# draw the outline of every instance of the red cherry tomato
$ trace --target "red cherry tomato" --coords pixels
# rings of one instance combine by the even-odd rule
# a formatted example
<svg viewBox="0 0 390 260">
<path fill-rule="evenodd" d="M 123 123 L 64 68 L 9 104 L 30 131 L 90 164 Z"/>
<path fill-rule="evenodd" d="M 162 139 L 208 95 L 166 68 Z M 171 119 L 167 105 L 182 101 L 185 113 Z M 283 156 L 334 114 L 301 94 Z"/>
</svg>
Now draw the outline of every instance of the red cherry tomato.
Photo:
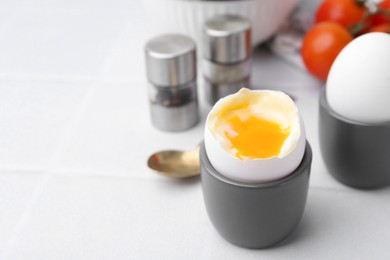
<svg viewBox="0 0 390 260">
<path fill-rule="evenodd" d="M 307 32 L 303 39 L 301 51 L 301 56 L 308 71 L 319 79 L 324 81 L 326 80 L 330 69 L 335 59 L 340 52 L 353 38 L 349 32 L 345 28 L 338 24 L 333 22 L 324 22 L 315 25 Z"/>
<path fill-rule="evenodd" d="M 377 14 L 379 15 L 375 15 L 372 17 L 372 21 L 374 25 L 377 25 L 385 23 L 390 23 L 390 16 L 386 16 L 382 14 Z M 378 7 L 384 10 L 386 10 L 390 11 L 390 0 L 384 0 L 378 4 Z"/>
<path fill-rule="evenodd" d="M 349 26 L 360 21 L 364 17 L 365 8 L 360 6 L 356 4 L 355 0 L 324 0 L 317 10 L 316 17 L 316 23 L 327 21 L 337 22 L 347 28 Z"/>
<path fill-rule="evenodd" d="M 381 24 L 371 27 L 373 28 L 370 28 L 369 32 L 380 32 L 389 33 L 390 35 L 390 23 L 383 23 L 385 24 Z"/>
</svg>

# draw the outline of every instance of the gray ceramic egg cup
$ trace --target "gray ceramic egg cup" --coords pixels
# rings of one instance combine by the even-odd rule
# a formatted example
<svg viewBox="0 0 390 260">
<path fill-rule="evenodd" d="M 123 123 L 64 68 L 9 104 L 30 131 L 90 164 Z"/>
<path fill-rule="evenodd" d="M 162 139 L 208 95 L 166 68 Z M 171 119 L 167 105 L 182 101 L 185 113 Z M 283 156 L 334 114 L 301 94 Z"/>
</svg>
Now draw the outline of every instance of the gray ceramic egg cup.
<svg viewBox="0 0 390 260">
<path fill-rule="evenodd" d="M 305 206 L 307 197 L 311 163 L 312 159 L 312 149 L 307 141 L 304 157 L 299 167 L 289 175 L 281 179 L 267 183 L 260 184 L 252 183 L 244 183 L 229 178 L 216 171 L 210 163 L 206 154 L 204 144 L 201 145 L 200 155 L 201 165 L 201 177 L 204 199 L 207 212 L 212 223 L 221 236 L 232 243 L 242 247 L 257 249 L 266 248 L 274 245 L 283 240 L 296 228 L 302 216 Z"/>
<path fill-rule="evenodd" d="M 319 133 L 321 150 L 324 161 L 329 171 L 334 178 L 344 184 L 353 187 L 363 189 L 370 189 L 383 187 L 390 184 L 390 122 L 379 124 L 366 124 L 348 119 L 335 112 L 329 105 L 326 98 L 326 93 L 324 89 L 320 96 L 319 121 Z"/>
</svg>

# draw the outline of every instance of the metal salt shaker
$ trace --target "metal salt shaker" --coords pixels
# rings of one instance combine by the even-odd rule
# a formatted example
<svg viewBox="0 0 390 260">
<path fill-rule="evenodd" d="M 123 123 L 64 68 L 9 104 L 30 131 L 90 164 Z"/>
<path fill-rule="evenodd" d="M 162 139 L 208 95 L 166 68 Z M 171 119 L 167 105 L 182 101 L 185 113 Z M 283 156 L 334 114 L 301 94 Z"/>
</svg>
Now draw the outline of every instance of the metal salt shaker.
<svg viewBox="0 0 390 260">
<path fill-rule="evenodd" d="M 178 131 L 190 128 L 196 124 L 199 120 L 199 116 L 196 79 L 196 49 L 194 41 L 187 36 L 176 34 L 166 34 L 154 38 L 147 42 L 145 48 L 147 77 L 149 82 L 149 96 L 151 108 L 151 117 L 153 125 L 160 130 L 169 131 Z"/>
<path fill-rule="evenodd" d="M 203 34 L 204 50 L 204 79 L 206 97 L 211 105 L 218 101 L 222 97 L 236 92 L 243 87 L 250 87 L 250 67 L 251 45 L 251 26 L 250 21 L 242 17 L 231 15 L 221 15 L 206 21 Z"/>
</svg>

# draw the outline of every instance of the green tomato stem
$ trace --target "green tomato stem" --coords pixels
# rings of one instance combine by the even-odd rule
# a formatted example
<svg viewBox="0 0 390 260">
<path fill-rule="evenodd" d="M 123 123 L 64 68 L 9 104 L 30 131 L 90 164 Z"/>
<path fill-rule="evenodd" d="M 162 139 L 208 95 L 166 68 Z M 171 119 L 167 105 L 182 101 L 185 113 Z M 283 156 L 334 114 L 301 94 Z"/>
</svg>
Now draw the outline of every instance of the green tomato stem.
<svg viewBox="0 0 390 260">
<path fill-rule="evenodd" d="M 367 28 L 367 24 L 366 23 L 368 19 L 374 15 L 380 14 L 385 16 L 390 17 L 390 10 L 387 10 L 382 8 L 375 3 L 374 4 L 374 8 L 373 9 L 369 8 L 368 4 L 372 4 L 373 4 L 372 2 L 368 3 L 367 0 L 354 0 L 356 4 L 357 5 L 365 8 L 365 11 L 363 16 L 361 20 L 358 22 L 349 26 L 349 31 L 353 37 L 354 37 L 358 36 L 361 32 Z"/>
</svg>

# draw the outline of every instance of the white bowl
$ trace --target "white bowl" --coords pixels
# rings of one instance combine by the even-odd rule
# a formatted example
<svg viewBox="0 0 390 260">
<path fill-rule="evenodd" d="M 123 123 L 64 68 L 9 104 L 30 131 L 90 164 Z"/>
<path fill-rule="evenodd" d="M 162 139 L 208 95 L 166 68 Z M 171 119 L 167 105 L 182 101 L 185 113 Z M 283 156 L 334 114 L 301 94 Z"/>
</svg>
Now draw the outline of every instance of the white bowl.
<svg viewBox="0 0 390 260">
<path fill-rule="evenodd" d="M 227 0 L 223 1 L 191 0 L 143 0 L 145 10 L 149 24 L 149 29 L 146 33 L 148 38 L 165 33 L 180 33 L 185 34 L 193 38 L 197 43 L 197 47 L 201 52 L 202 30 L 205 21 L 214 16 L 224 14 L 233 14 L 245 17 L 251 21 L 252 25 L 252 46 L 257 45 L 272 36 L 278 28 L 286 19 L 299 0 Z"/>
</svg>

